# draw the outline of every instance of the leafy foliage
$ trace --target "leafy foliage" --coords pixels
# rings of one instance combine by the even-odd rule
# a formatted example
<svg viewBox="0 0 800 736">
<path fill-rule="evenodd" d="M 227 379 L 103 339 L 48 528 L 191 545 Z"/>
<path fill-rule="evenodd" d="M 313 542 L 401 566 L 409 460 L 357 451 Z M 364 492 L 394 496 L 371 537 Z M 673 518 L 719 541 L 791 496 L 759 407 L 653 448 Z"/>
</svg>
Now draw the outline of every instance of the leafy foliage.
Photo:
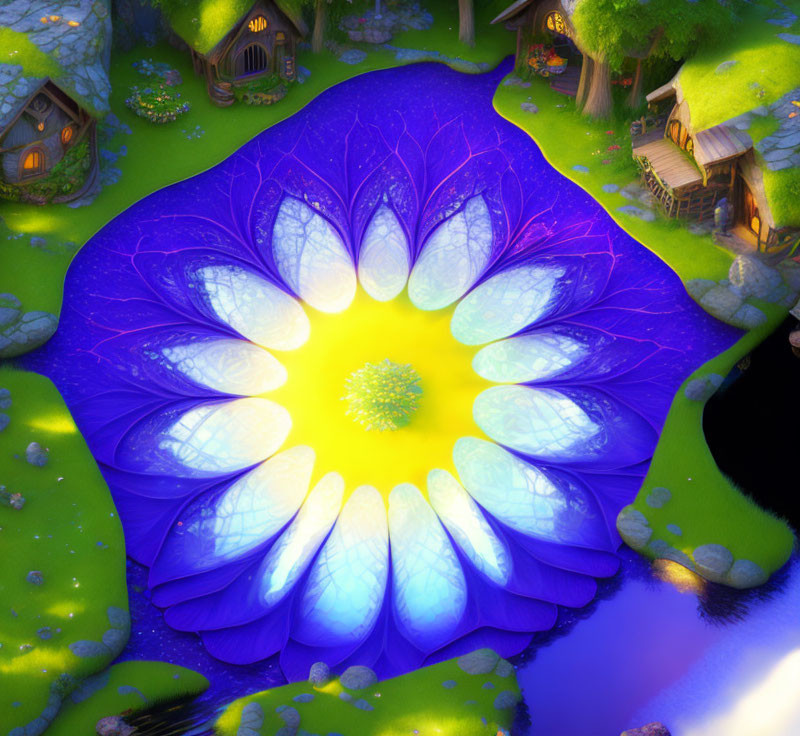
<svg viewBox="0 0 800 736">
<path fill-rule="evenodd" d="M 154 87 L 141 88 L 137 86 L 130 87 L 130 95 L 125 101 L 126 106 L 132 110 L 135 114 L 153 123 L 162 124 L 173 121 L 190 109 L 190 103 L 180 100 L 181 96 L 180 92 L 175 91 L 162 83 Z"/>
<path fill-rule="evenodd" d="M 695 44 L 724 36 L 738 22 L 741 0 L 732 0 L 722 3 L 717 0 L 700 0 L 690 3 L 685 0 L 652 0 L 644 4 L 636 0 L 583 0 L 578 4 L 573 20 L 581 42 L 587 51 L 598 56 L 605 56 L 613 70 L 619 71 L 626 56 L 647 52 L 652 44 L 652 54 L 679 59 L 686 57 Z"/>
</svg>

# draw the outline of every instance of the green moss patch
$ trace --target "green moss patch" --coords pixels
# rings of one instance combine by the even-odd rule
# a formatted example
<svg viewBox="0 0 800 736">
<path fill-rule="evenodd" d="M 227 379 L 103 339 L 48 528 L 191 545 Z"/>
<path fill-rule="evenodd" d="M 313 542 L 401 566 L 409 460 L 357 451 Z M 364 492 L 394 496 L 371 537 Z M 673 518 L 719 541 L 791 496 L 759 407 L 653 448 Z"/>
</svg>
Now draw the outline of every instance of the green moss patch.
<svg viewBox="0 0 800 736">
<path fill-rule="evenodd" d="M 154 703 L 197 695 L 208 689 L 209 683 L 206 678 L 192 670 L 162 662 L 142 661 L 127 661 L 115 665 L 92 677 L 66 699 L 56 719 L 47 731 L 47 736 L 74 736 L 94 733 L 96 724 L 101 718 L 126 713 L 132 713 L 148 707 Z"/>
<path fill-rule="evenodd" d="M 27 502 L 20 511 L 0 504 L 0 547 L 4 551 L 0 579 L 0 682 L 0 720 L 6 732 L 35 720 L 47 706 L 52 691 L 68 692 L 71 683 L 108 666 L 111 655 L 84 657 L 75 655 L 69 646 L 79 641 L 99 642 L 110 627 L 108 607 L 127 611 L 123 533 L 107 488 L 81 436 L 54 386 L 45 377 L 0 368 L 0 386 L 11 391 L 12 406 L 5 411 L 11 423 L 0 433 L 0 482 L 11 492 L 21 492 Z M 34 440 L 49 451 L 47 465 L 38 468 L 26 462 L 26 447 Z M 41 584 L 28 582 L 29 572 L 41 572 Z"/>
<path fill-rule="evenodd" d="M 0 27 L 0 47 L 3 51 L 0 55 L 0 63 L 22 65 L 25 76 L 40 77 L 57 77 L 63 71 L 60 65 L 50 56 L 41 50 L 29 39 L 27 34 L 7 27 Z"/>
<path fill-rule="evenodd" d="M 405 736 L 495 736 L 499 729 L 509 729 L 514 716 L 514 705 L 521 695 L 512 666 L 494 656 L 497 667 L 484 674 L 467 674 L 454 659 L 381 682 L 359 691 L 347 690 L 337 678 L 321 688 L 303 682 L 291 684 L 245 697 L 229 704 L 214 726 L 221 736 L 234 736 L 240 727 L 248 725 L 257 733 L 270 736 L 297 716 L 286 709 L 294 709 L 299 716 L 299 728 L 309 733 L 338 733 L 344 736 Z"/>
<path fill-rule="evenodd" d="M 766 21 L 781 16 L 786 12 L 771 4 L 755 3 L 748 10 L 741 23 L 735 27 L 725 40 L 701 49 L 684 64 L 680 76 L 680 84 L 691 111 L 693 127 L 699 131 L 724 122 L 761 105 L 771 104 L 789 91 L 800 86 L 800 47 L 777 37 L 788 30 Z M 729 61 L 737 62 L 717 74 L 720 65 Z"/>
</svg>

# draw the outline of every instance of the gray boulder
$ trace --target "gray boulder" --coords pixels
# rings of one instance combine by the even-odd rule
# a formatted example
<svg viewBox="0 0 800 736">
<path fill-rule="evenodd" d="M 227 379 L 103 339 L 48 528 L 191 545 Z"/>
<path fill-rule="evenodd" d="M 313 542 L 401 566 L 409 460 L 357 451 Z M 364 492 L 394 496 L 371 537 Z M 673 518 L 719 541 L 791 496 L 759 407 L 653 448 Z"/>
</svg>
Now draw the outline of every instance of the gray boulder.
<svg viewBox="0 0 800 736">
<path fill-rule="evenodd" d="M 264 712 L 262 706 L 256 702 L 249 702 L 242 710 L 240 722 L 240 728 L 248 728 L 257 731 L 263 726 L 264 717 Z"/>
<path fill-rule="evenodd" d="M 474 675 L 481 674 L 487 674 L 493 671 L 500 659 L 499 655 L 491 649 L 487 648 L 482 648 L 462 656 L 458 658 L 457 663 L 460 669 L 468 674 Z"/>
<path fill-rule="evenodd" d="M 534 103 L 530 102 L 522 102 L 520 107 L 523 111 L 528 112 L 533 114 L 538 113 L 539 109 Z"/>
<path fill-rule="evenodd" d="M 647 544 L 652 536 L 653 532 L 646 517 L 641 512 L 630 507 L 626 507 L 619 514 L 617 518 L 616 525 L 619 534 L 628 546 L 635 550 L 642 550 Z"/>
<path fill-rule="evenodd" d="M 739 255 L 734 260 L 730 268 L 728 277 L 732 287 L 742 298 L 753 297 L 766 300 L 772 290 L 780 284 L 782 280 L 780 272 L 764 263 L 754 256 L 748 255 Z"/>
<path fill-rule="evenodd" d="M 721 285 L 714 285 L 699 299 L 699 303 L 709 312 L 716 317 L 724 321 L 728 321 L 741 306 L 743 302 L 743 298 L 726 287 Z"/>
<path fill-rule="evenodd" d="M 733 565 L 734 559 L 732 553 L 725 547 L 718 544 L 706 544 L 695 548 L 693 555 L 695 564 L 698 572 L 704 577 L 713 582 L 725 583 L 726 575 Z"/>
<path fill-rule="evenodd" d="M 666 487 L 654 487 L 646 497 L 645 502 L 652 508 L 660 508 L 665 504 L 671 500 L 671 493 Z"/>
<path fill-rule="evenodd" d="M 359 665 L 355 665 L 347 668 L 342 674 L 340 678 L 340 682 L 342 686 L 350 690 L 361 690 L 370 687 L 378 682 L 377 676 L 373 670 L 368 667 Z"/>
<path fill-rule="evenodd" d="M 309 672 L 309 676 L 308 680 L 311 685 L 315 687 L 324 687 L 331 679 L 331 674 L 330 669 L 326 663 L 322 662 L 317 662 L 311 665 Z"/>
<path fill-rule="evenodd" d="M 57 327 L 58 321 L 55 315 L 41 311 L 24 312 L 18 307 L 7 306 L 10 300 L 0 297 L 0 358 L 9 358 L 18 356 L 28 352 L 40 346 L 52 337 Z"/>
<path fill-rule="evenodd" d="M 764 570 L 756 563 L 746 559 L 736 559 L 727 574 L 726 584 L 739 589 L 746 589 L 756 587 L 762 585 L 768 580 L 768 576 Z"/>
<path fill-rule="evenodd" d="M 750 304 L 744 304 L 730 317 L 729 321 L 732 325 L 746 329 L 753 329 L 763 324 L 767 321 L 766 315 L 758 308 Z"/>
<path fill-rule="evenodd" d="M 715 393 L 724 380 L 723 376 L 713 373 L 690 380 L 684 389 L 684 395 L 689 399 L 693 401 L 705 402 Z"/>
<path fill-rule="evenodd" d="M 44 467 L 47 463 L 49 458 L 47 450 L 41 447 L 40 443 L 33 441 L 26 448 L 25 455 L 28 463 L 37 467 Z"/>
<path fill-rule="evenodd" d="M 519 700 L 519 695 L 515 692 L 507 690 L 499 692 L 494 701 L 494 708 L 498 710 L 505 710 L 514 708 Z"/>
</svg>

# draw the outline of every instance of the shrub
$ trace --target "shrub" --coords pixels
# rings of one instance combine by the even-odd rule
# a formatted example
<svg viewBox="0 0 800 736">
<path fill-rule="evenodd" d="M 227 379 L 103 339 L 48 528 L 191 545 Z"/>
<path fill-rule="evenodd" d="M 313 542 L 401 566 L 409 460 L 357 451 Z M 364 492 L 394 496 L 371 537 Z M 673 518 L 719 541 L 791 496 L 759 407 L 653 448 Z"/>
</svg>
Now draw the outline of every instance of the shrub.
<svg viewBox="0 0 800 736">
<path fill-rule="evenodd" d="M 164 124 L 173 121 L 190 110 L 190 103 L 181 100 L 180 92 L 175 91 L 164 84 L 160 84 L 156 86 L 141 88 L 133 85 L 130 89 L 130 95 L 125 101 L 126 106 L 139 116 L 155 124 Z"/>
</svg>

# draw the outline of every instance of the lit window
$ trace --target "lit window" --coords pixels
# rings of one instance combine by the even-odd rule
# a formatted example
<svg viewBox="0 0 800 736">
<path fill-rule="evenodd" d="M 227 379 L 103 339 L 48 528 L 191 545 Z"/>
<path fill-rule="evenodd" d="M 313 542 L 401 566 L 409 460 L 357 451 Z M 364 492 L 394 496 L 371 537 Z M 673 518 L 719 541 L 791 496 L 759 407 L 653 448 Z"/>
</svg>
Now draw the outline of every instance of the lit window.
<svg viewBox="0 0 800 736">
<path fill-rule="evenodd" d="M 558 12 L 550 12 L 546 18 L 546 26 L 548 30 L 563 35 L 567 35 L 567 26 L 564 18 L 562 14 Z"/>
<path fill-rule="evenodd" d="M 761 220 L 757 209 L 755 215 L 751 218 L 750 223 L 750 228 L 755 235 L 760 235 L 761 227 Z"/>
<path fill-rule="evenodd" d="M 61 140 L 62 144 L 66 146 L 73 139 L 74 133 L 74 126 L 68 125 L 62 129 L 61 134 Z"/>
<path fill-rule="evenodd" d="M 266 29 L 268 25 L 266 18 L 263 16 L 257 16 L 249 21 L 248 25 L 248 29 L 252 32 L 258 32 L 262 31 Z"/>
<path fill-rule="evenodd" d="M 684 147 L 685 150 L 688 154 L 693 155 L 694 147 L 693 140 L 691 136 L 687 136 Z"/>
<path fill-rule="evenodd" d="M 45 123 L 42 121 L 37 124 L 37 130 L 41 132 L 42 131 L 43 131 L 45 127 Z"/>
<path fill-rule="evenodd" d="M 23 176 L 32 176 L 43 172 L 44 168 L 44 159 L 43 152 L 38 148 L 31 150 L 24 154 L 22 172 Z"/>
</svg>

